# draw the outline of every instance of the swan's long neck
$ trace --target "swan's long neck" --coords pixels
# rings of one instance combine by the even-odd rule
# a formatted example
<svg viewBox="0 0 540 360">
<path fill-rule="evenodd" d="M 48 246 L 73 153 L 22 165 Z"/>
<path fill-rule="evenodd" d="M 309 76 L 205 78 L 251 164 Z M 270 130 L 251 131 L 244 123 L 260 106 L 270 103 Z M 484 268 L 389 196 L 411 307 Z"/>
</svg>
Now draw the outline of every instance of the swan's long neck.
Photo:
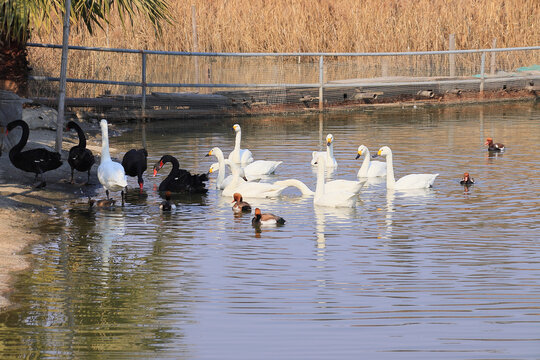
<svg viewBox="0 0 540 360">
<path fill-rule="evenodd" d="M 387 171 L 387 180 L 386 178 L 387 184 L 387 188 L 392 190 L 395 186 L 396 181 L 395 181 L 393 165 L 393 156 L 391 152 L 390 154 L 386 155 Z"/>
<path fill-rule="evenodd" d="M 218 172 L 219 171 L 216 183 L 217 188 L 219 189 L 224 180 L 225 176 L 225 170 L 226 172 L 224 158 L 223 152 L 218 148 L 214 148 L 213 155 L 217 158 L 219 166 Z"/>
<path fill-rule="evenodd" d="M 326 161 L 323 156 L 319 156 L 318 160 L 317 158 L 318 164 L 317 181 L 316 186 L 315 195 L 316 199 L 324 194 L 325 176 Z"/>
<path fill-rule="evenodd" d="M 240 179 L 240 173 L 238 165 L 232 162 L 229 162 L 228 165 L 230 166 L 232 175 L 232 180 L 227 187 L 228 188 L 236 188 Z"/>
<path fill-rule="evenodd" d="M 170 155 L 164 155 L 161 160 L 163 163 L 164 164 L 169 162 L 172 164 L 172 168 L 168 176 L 169 177 L 175 176 L 179 169 L 179 163 L 177 159 L 174 156 Z"/>
<path fill-rule="evenodd" d="M 109 147 L 108 128 L 106 124 L 102 124 L 101 126 L 102 136 L 102 146 L 101 157 L 101 161 L 109 161 L 111 160 L 110 156 Z"/>
<path fill-rule="evenodd" d="M 365 150 L 364 153 L 364 159 L 360 168 L 359 173 L 360 176 L 367 176 L 370 164 L 370 154 L 369 150 Z"/>
<path fill-rule="evenodd" d="M 313 191 L 308 188 L 304 183 L 299 180 L 295 179 L 285 179 L 287 180 L 278 181 L 273 184 L 284 188 L 289 187 L 294 187 L 301 191 L 302 195 L 313 195 Z"/>
<path fill-rule="evenodd" d="M 235 142 L 235 146 L 233 150 L 233 156 L 232 161 L 239 162 L 241 161 L 240 157 L 241 141 L 241 130 L 240 130 L 236 132 Z"/>
<path fill-rule="evenodd" d="M 328 147 L 327 145 L 326 157 L 329 162 L 334 156 L 333 147 L 333 143 L 331 143 Z"/>
<path fill-rule="evenodd" d="M 29 128 L 28 126 L 25 122 L 21 121 L 19 122 L 21 123 L 17 123 L 17 126 L 21 126 L 22 132 L 21 138 L 20 138 L 19 142 L 15 145 L 14 145 L 10 151 L 10 157 L 12 155 L 11 154 L 15 154 L 21 152 L 24 147 L 27 143 L 27 141 L 29 137 Z"/>
<path fill-rule="evenodd" d="M 85 135 L 81 127 L 76 124 L 73 127 L 76 131 L 78 135 L 79 141 L 78 147 L 82 148 L 86 148 L 86 140 Z"/>
</svg>

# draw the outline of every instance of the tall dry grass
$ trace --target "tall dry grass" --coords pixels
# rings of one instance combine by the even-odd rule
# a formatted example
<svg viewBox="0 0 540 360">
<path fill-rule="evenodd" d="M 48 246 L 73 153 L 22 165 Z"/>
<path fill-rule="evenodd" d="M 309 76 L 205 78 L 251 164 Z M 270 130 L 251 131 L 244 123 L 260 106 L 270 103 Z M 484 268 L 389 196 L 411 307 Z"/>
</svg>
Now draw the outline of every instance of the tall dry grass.
<svg viewBox="0 0 540 360">
<path fill-rule="evenodd" d="M 493 38 L 497 38 L 497 45 L 501 47 L 530 46 L 539 44 L 540 14 L 540 1 L 536 0 L 302 0 L 212 0 L 188 1 L 170 0 L 174 20 L 173 24 L 164 24 L 162 38 L 156 37 L 150 24 L 141 17 L 135 19 L 133 25 L 124 30 L 118 18 L 112 19 L 109 31 L 98 31 L 92 37 L 83 29 L 72 33 L 71 42 L 81 45 L 180 51 L 190 51 L 194 49 L 192 38 L 192 2 L 195 6 L 198 35 L 198 51 L 224 52 L 365 52 L 446 50 L 450 33 L 456 34 L 457 49 L 490 48 Z M 61 22 L 48 34 L 36 34 L 32 40 L 61 43 Z"/>
<path fill-rule="evenodd" d="M 196 10 L 198 51 L 207 52 L 375 52 L 447 50 L 449 34 L 455 34 L 457 49 L 490 48 L 495 37 L 498 47 L 511 47 L 539 45 L 540 0 L 297 0 L 212 0 L 188 1 L 170 0 L 173 23 L 163 25 L 162 35 L 157 37 L 150 23 L 142 17 L 134 19 L 133 25 L 123 28 L 118 18 L 113 18 L 110 25 L 90 36 L 84 28 L 73 27 L 69 43 L 86 46 L 101 46 L 123 48 L 180 51 L 191 51 L 195 49 L 192 33 L 192 3 Z M 138 60 L 127 57 L 122 60 L 113 55 L 92 53 L 74 55 L 70 63 L 70 76 L 78 78 L 99 76 L 112 79 L 140 80 L 140 65 Z M 149 65 L 149 81 L 188 81 L 190 76 L 178 73 L 194 66 L 191 60 L 168 60 L 163 57 Z M 240 81 L 265 81 L 258 79 L 262 70 L 255 64 L 248 63 L 246 68 L 231 74 L 219 72 L 216 67 L 246 66 L 246 61 L 238 65 L 221 63 L 213 59 L 202 64 L 199 72 L 205 76 L 210 71 L 214 78 L 208 81 L 215 81 L 218 75 L 223 82 L 236 76 L 253 72 L 253 78 Z M 58 74 L 59 56 L 50 51 L 44 52 L 30 50 L 34 68 L 44 73 Z M 61 20 L 49 33 L 35 33 L 32 40 L 36 42 L 61 43 Z M 444 63 L 448 59 L 442 58 L 428 61 L 426 66 L 437 68 L 433 61 Z M 309 77 L 317 77 L 317 67 L 308 70 Z M 468 71 L 475 71 L 479 59 L 474 60 Z M 312 82 L 303 78 L 294 81 Z"/>
</svg>

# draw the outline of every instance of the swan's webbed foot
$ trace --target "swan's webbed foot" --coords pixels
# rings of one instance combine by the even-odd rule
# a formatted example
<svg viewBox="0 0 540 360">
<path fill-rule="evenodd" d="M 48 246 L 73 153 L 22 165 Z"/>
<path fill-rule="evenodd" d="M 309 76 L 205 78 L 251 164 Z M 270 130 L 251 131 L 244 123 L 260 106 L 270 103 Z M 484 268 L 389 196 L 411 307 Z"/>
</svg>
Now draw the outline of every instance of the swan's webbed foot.
<svg viewBox="0 0 540 360">
<path fill-rule="evenodd" d="M 45 187 L 46 186 L 46 182 L 45 181 L 41 181 L 41 182 L 33 188 L 38 189 L 40 189 Z"/>
</svg>

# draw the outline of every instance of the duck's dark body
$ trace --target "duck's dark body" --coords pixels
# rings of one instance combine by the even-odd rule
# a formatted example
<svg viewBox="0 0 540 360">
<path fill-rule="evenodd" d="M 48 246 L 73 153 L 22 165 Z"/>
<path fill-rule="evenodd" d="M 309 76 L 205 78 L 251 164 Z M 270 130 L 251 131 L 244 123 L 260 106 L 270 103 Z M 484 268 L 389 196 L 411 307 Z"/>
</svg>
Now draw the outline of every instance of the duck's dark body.
<svg viewBox="0 0 540 360">
<path fill-rule="evenodd" d="M 144 182 L 142 175 L 147 168 L 147 158 L 148 154 L 146 149 L 130 149 L 124 156 L 122 162 L 126 175 L 133 177 L 137 177 L 137 179 L 140 189 L 142 190 Z"/>
<path fill-rule="evenodd" d="M 43 178 L 43 174 L 48 171 L 54 170 L 62 165 L 60 153 L 50 151 L 44 148 L 40 148 L 23 151 L 22 150 L 26 144 L 29 136 L 29 128 L 27 123 L 22 120 L 16 120 L 7 124 L 7 129 L 6 133 L 18 126 L 21 126 L 22 130 L 22 135 L 20 140 L 9 152 L 9 156 L 10 160 L 15 167 L 26 172 L 35 173 L 36 177 L 41 174 L 42 181 L 39 187 L 45 186 L 46 184 Z"/>
<path fill-rule="evenodd" d="M 76 123 L 72 121 L 67 123 L 66 129 L 69 130 L 73 129 L 77 132 L 79 140 L 79 144 L 71 148 L 69 152 L 68 159 L 68 163 L 71 168 L 71 183 L 73 183 L 74 170 L 88 173 L 88 183 L 90 180 L 90 171 L 95 162 L 95 158 L 93 154 L 90 150 L 86 148 L 86 138 L 84 133 L 80 126 Z"/>
<path fill-rule="evenodd" d="M 170 155 L 164 155 L 154 167 L 155 172 L 162 168 L 165 163 L 170 162 L 173 167 L 167 178 L 162 181 L 158 189 L 160 192 L 167 191 L 178 193 L 196 193 L 203 194 L 207 192 L 205 181 L 209 181 L 207 174 L 191 174 L 189 171 L 179 168 L 179 164 L 177 159 Z"/>
</svg>

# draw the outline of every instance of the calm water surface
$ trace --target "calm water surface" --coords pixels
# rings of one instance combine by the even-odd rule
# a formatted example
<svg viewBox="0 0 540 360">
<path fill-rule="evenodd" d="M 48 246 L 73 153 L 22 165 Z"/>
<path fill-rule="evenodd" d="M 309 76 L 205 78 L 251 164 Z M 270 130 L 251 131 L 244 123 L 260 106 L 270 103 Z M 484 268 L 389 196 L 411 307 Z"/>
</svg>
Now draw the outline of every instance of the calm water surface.
<svg viewBox="0 0 540 360">
<path fill-rule="evenodd" d="M 0 317 L 0 351 L 4 357 L 85 358 L 266 359 L 376 358 L 381 359 L 538 359 L 540 355 L 540 154 L 540 105 L 516 104 L 407 110 L 393 110 L 304 117 L 275 117 L 231 120 L 160 122 L 147 124 L 146 137 L 151 165 L 167 152 L 178 157 L 183 168 L 205 173 L 214 159 L 203 157 L 212 147 L 219 146 L 227 155 L 234 145 L 233 122 L 242 124 L 244 147 L 251 149 L 256 159 L 285 161 L 266 182 L 295 177 L 314 189 L 316 175 L 310 164 L 312 150 L 321 150 L 326 133 L 333 133 L 339 169 L 330 176 L 353 180 L 362 161 L 355 159 L 357 146 L 364 143 L 374 154 L 382 144 L 392 147 L 397 178 L 410 173 L 439 173 L 434 189 L 412 193 L 387 192 L 384 183 L 371 183 L 361 192 L 357 208 L 340 210 L 314 207 L 311 198 L 290 189 L 279 200 L 248 199 L 253 205 L 286 218 L 286 226 L 255 231 L 250 224 L 251 215 L 234 217 L 230 201 L 214 189 L 215 177 L 210 180 L 208 196 L 175 198 L 178 208 L 173 214 L 161 214 L 157 206 L 161 200 L 153 188 L 167 175 L 170 164 L 155 178 L 146 172 L 145 193 L 139 196 L 135 178 L 128 180 L 132 190 L 123 209 L 89 211 L 84 205 L 70 204 L 51 212 L 51 221 L 42 227 L 49 240 L 33 248 L 34 269 L 20 276 L 12 298 L 21 308 Z M 121 153 L 141 144 L 141 128 L 110 140 Z M 507 145 L 506 154 L 489 156 L 482 142 L 489 136 Z M 478 182 L 467 189 L 458 184 L 463 172 L 468 171 Z"/>
</svg>

